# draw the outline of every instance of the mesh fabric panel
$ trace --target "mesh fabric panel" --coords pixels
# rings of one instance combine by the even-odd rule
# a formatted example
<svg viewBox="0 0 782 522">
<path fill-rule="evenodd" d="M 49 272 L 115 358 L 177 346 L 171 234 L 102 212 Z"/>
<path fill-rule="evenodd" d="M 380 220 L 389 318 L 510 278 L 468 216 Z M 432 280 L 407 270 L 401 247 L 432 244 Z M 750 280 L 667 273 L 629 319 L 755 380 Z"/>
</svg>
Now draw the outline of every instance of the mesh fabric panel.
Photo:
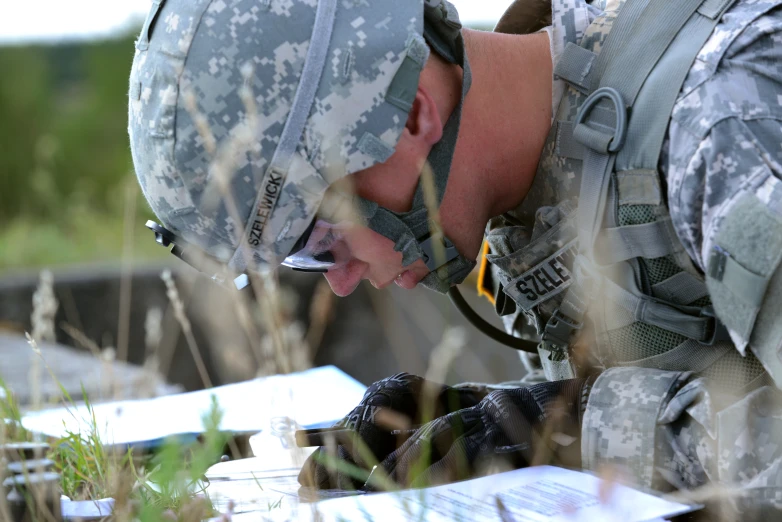
<svg viewBox="0 0 782 522">
<path fill-rule="evenodd" d="M 626 205 L 618 207 L 618 216 L 619 224 L 622 226 L 643 224 L 655 221 L 656 218 L 654 209 L 657 208 L 653 205 Z"/>
<path fill-rule="evenodd" d="M 623 362 L 639 360 L 662 354 L 678 346 L 688 339 L 683 336 L 652 325 L 637 322 L 625 327 L 607 332 L 614 356 L 618 362 Z M 735 392 L 741 390 L 765 371 L 762 365 L 752 353 L 748 352 L 746 357 L 743 357 L 734 349 L 699 374 L 717 385 L 725 392 Z M 652 259 L 641 258 L 641 265 L 650 284 L 657 284 L 682 271 L 672 255 Z M 638 225 L 652 222 L 656 220 L 655 205 L 627 205 L 618 207 L 618 221 L 620 226 Z M 711 304 L 710 298 L 706 297 L 693 302 L 692 306 L 707 306 Z"/>
<path fill-rule="evenodd" d="M 687 303 L 689 306 L 706 307 L 711 305 L 711 301 L 709 296 L 706 296 L 691 303 Z"/>
<path fill-rule="evenodd" d="M 752 352 L 748 351 L 746 357 L 742 357 L 737 351 L 731 351 L 729 352 L 700 374 L 711 382 L 719 386 L 720 390 L 727 392 L 732 392 L 739 391 L 765 371 L 762 365 Z"/>
<path fill-rule="evenodd" d="M 637 322 L 626 327 L 608 332 L 608 337 L 616 360 L 623 362 L 643 359 L 664 353 L 674 348 L 685 341 L 685 337 L 652 325 Z M 649 279 L 651 284 L 656 284 L 676 274 L 682 270 L 673 262 L 671 255 L 655 259 L 641 259 L 642 267 Z M 618 221 L 620 226 L 638 225 L 653 222 L 656 218 L 655 211 L 656 207 L 652 205 L 626 205 L 618 207 Z"/>
<path fill-rule="evenodd" d="M 616 360 L 620 362 L 634 361 L 662 354 L 674 348 L 687 340 L 687 338 L 676 333 L 665 330 L 655 326 L 637 322 L 620 329 L 609 331 L 608 335 Z"/>
<path fill-rule="evenodd" d="M 642 259 L 642 263 L 649 281 L 653 285 L 665 280 L 680 272 L 681 268 L 675 263 L 673 256 L 668 255 L 664 257 L 653 259 Z M 618 218 L 620 226 L 639 225 L 656 221 L 655 209 L 656 207 L 652 205 L 625 205 L 618 208 Z"/>
</svg>

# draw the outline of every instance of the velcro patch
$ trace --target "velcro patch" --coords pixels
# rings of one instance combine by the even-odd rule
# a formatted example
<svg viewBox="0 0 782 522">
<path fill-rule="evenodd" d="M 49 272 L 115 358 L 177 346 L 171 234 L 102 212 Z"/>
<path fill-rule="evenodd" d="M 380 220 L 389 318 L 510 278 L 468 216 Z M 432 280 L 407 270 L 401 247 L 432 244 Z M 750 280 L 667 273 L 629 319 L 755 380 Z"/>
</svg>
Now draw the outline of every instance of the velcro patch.
<svg viewBox="0 0 782 522">
<path fill-rule="evenodd" d="M 511 281 L 504 289 L 505 293 L 514 299 L 517 305 L 526 312 L 530 311 L 537 305 L 554 297 L 569 287 L 573 281 L 573 276 L 569 268 L 578 253 L 577 239 L 574 239 L 552 255 Z"/>
</svg>

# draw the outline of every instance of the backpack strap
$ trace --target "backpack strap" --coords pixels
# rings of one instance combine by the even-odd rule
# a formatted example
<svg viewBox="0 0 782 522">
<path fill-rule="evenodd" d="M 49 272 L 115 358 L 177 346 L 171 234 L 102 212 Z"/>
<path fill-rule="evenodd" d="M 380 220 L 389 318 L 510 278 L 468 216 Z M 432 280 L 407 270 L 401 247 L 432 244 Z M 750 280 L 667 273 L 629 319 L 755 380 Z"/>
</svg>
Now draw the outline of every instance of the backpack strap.
<svg viewBox="0 0 782 522">
<path fill-rule="evenodd" d="M 561 66 L 556 69 L 556 74 L 572 82 L 576 88 L 590 94 L 581 107 L 571 129 L 559 134 L 583 146 L 583 162 L 579 206 L 579 253 L 573 265 L 574 282 L 568 290 L 560 307 L 552 316 L 545 327 L 539 350 L 548 379 L 571 378 L 577 374 L 569 352 L 570 337 L 573 331 L 582 327 L 587 308 L 608 280 L 602 274 L 593 254 L 603 224 L 612 174 L 617 168 L 617 160 L 638 169 L 656 169 L 673 106 L 692 62 L 718 22 L 722 13 L 735 0 L 678 0 L 674 2 L 646 0 L 626 0 L 599 55 L 593 58 L 569 43 Z M 675 318 L 670 327 L 696 326 L 701 335 L 692 335 L 699 341 L 709 344 L 725 338 L 726 333 L 713 315 L 704 310 L 686 321 L 683 312 L 646 296 L 632 294 L 631 301 L 626 298 L 631 294 L 614 283 L 606 285 L 615 292 L 619 292 L 637 309 L 652 310 L 656 319 Z M 580 152 L 577 144 L 559 142 L 559 148 Z M 646 82 L 655 69 L 666 81 Z M 579 60 L 587 62 L 581 69 L 575 65 Z M 622 236 L 622 232 L 614 230 L 611 235 Z"/>
</svg>

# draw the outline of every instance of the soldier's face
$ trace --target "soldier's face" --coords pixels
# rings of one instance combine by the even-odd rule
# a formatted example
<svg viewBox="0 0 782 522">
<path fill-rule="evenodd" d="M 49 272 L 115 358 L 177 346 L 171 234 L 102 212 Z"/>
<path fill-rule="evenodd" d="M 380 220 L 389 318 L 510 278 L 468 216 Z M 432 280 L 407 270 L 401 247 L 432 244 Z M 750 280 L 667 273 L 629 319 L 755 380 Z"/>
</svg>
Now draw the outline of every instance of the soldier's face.
<svg viewBox="0 0 782 522">
<path fill-rule="evenodd" d="M 335 265 L 325 275 L 333 291 L 340 296 L 346 296 L 353 292 L 362 280 L 368 280 L 375 288 L 382 289 L 394 283 L 405 289 L 412 289 L 430 272 L 421 259 L 406 267 L 402 267 L 402 254 L 394 250 L 394 242 L 380 234 L 362 225 L 354 224 L 341 224 L 335 242 L 329 249 L 335 258 Z M 410 209 L 417 184 L 421 166 L 418 157 L 425 152 L 409 148 L 404 137 L 396 152 L 386 163 L 374 166 L 349 177 L 353 192 L 392 211 L 403 212 Z"/>
<path fill-rule="evenodd" d="M 421 172 L 433 145 L 441 139 L 443 122 L 438 113 L 435 101 L 425 88 L 420 86 L 405 128 L 394 153 L 387 161 L 351 175 L 345 182 L 350 184 L 357 195 L 395 212 L 405 212 L 410 210 Z M 394 242 L 364 226 L 350 225 L 342 229 L 339 240 L 331 251 L 335 258 L 335 265 L 325 276 L 336 295 L 345 296 L 353 292 L 360 282 L 365 279 L 377 288 L 384 288 L 394 282 L 404 289 L 413 289 L 429 272 L 424 262 L 420 260 L 407 267 L 402 267 L 402 254 L 394 250 Z"/>
<path fill-rule="evenodd" d="M 394 250 L 394 242 L 368 228 L 358 225 L 344 225 L 329 249 L 335 260 L 335 265 L 325 275 L 333 291 L 340 296 L 346 296 L 353 292 L 362 280 L 368 280 L 375 288 L 382 289 L 394 283 L 406 289 L 412 289 L 429 271 L 421 259 L 408 267 L 402 267 L 402 255 Z"/>
</svg>

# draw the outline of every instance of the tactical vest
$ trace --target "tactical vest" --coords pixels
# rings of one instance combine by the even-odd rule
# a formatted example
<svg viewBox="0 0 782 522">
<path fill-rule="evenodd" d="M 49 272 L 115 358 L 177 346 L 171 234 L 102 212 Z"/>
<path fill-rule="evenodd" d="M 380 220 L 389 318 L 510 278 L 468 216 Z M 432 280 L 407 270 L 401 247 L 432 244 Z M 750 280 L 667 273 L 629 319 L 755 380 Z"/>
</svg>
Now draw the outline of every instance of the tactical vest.
<svg viewBox="0 0 782 522">
<path fill-rule="evenodd" d="M 750 351 L 743 358 L 732 345 L 727 330 L 715 316 L 703 275 L 694 266 L 674 230 L 665 200 L 666 190 L 658 165 L 665 165 L 666 136 L 673 106 L 692 63 L 732 0 L 678 0 L 674 2 L 647 0 L 615 1 L 589 27 L 579 43 L 569 42 L 554 74 L 569 84 L 547 139 L 532 188 L 519 209 L 491 221 L 486 234 L 495 285 L 494 300 L 498 314 L 512 318 L 522 313 L 538 335 L 541 363 L 548 380 L 571 378 L 591 368 L 626 366 L 693 371 L 718 382 L 725 391 L 738 392 L 767 382 L 764 368 Z"/>
</svg>

